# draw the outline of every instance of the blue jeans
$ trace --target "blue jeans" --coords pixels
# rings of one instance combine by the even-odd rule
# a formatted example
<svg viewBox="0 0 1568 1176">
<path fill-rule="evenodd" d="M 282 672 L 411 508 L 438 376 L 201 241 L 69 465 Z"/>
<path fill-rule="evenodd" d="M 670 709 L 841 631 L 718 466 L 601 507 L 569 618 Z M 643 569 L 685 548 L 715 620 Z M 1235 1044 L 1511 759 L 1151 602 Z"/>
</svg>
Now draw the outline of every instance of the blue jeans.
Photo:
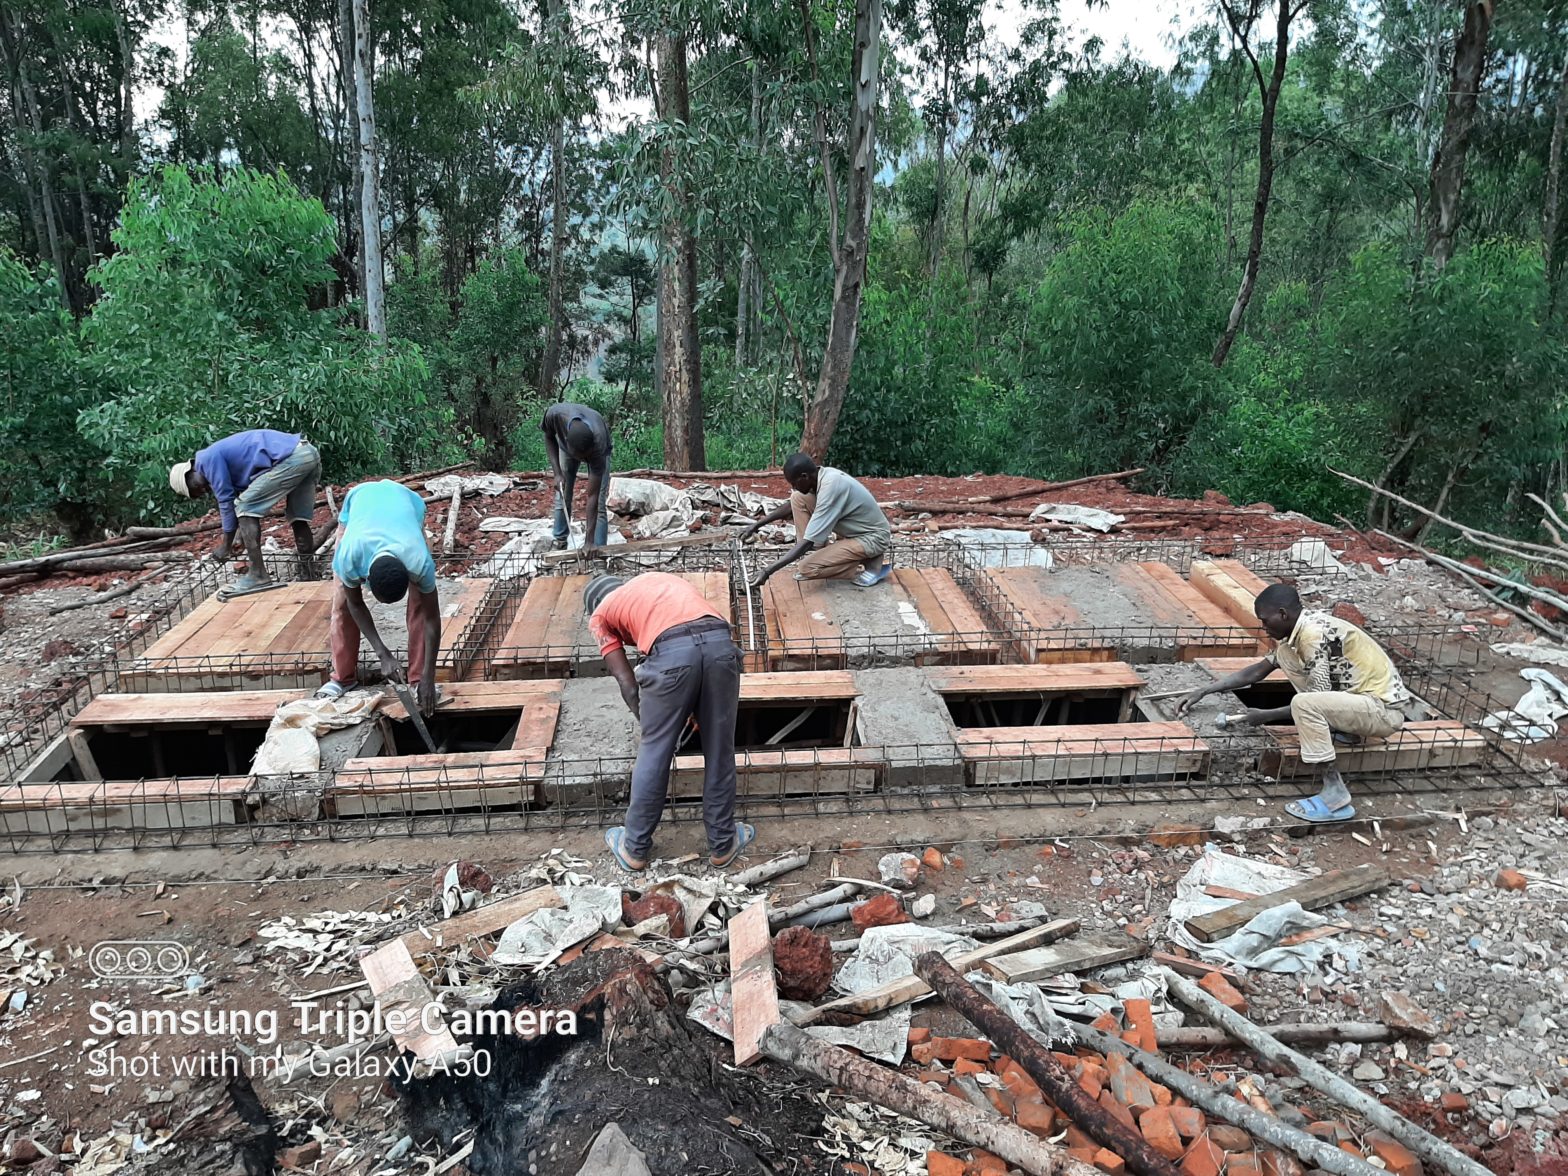
<svg viewBox="0 0 1568 1176">
<path fill-rule="evenodd" d="M 606 460 L 589 466 L 590 473 L 599 479 L 601 489 L 600 516 L 594 526 L 590 544 L 602 547 L 607 543 L 608 527 L 608 502 L 610 478 L 608 464 Z M 553 498 L 553 538 L 561 543 L 567 540 L 570 532 L 565 503 L 558 487 Z M 580 462 L 566 456 L 563 460 L 563 477 L 568 498 L 572 495 Z"/>
<path fill-rule="evenodd" d="M 646 859 L 665 804 L 673 758 L 688 717 L 695 717 L 699 725 L 704 755 L 703 816 L 710 852 L 716 855 L 730 850 L 735 838 L 736 767 L 734 741 L 739 692 L 740 658 L 727 623 L 715 618 L 707 618 L 665 631 L 636 671 L 639 693 L 641 740 L 633 772 L 625 825 L 624 850 L 630 857 Z"/>
</svg>

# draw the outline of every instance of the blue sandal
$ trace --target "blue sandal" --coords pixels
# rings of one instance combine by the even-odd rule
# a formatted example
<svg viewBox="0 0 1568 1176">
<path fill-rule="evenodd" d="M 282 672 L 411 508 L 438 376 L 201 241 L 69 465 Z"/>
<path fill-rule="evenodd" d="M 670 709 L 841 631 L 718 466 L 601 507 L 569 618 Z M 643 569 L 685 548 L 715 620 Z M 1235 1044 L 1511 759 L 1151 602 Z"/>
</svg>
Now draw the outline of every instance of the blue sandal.
<svg viewBox="0 0 1568 1176">
<path fill-rule="evenodd" d="M 853 583 L 860 587 L 871 587 L 881 583 L 890 576 L 892 569 L 892 564 L 885 563 L 876 570 L 866 569 L 854 578 Z"/>
<path fill-rule="evenodd" d="M 646 870 L 647 861 L 639 861 L 628 856 L 624 850 L 625 828 L 619 826 L 606 829 L 604 839 L 612 855 L 620 866 L 629 872 L 638 873 Z"/>
<path fill-rule="evenodd" d="M 1298 819 L 1314 823 L 1340 823 L 1354 819 L 1356 814 L 1355 808 L 1349 804 L 1337 809 L 1329 809 L 1319 796 L 1312 796 L 1301 800 L 1290 802 L 1284 806 L 1287 814 Z"/>
<path fill-rule="evenodd" d="M 733 845 L 726 853 L 710 856 L 710 864 L 715 868 L 721 869 L 729 866 L 756 837 L 755 826 L 745 822 L 735 822 L 735 840 Z"/>
</svg>

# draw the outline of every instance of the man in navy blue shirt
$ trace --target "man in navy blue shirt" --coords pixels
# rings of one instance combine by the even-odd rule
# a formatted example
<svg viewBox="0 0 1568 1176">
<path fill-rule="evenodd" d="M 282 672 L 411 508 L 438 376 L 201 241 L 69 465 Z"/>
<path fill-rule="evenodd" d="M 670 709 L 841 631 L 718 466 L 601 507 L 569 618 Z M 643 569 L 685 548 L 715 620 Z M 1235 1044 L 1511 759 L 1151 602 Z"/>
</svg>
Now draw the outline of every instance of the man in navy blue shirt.
<svg viewBox="0 0 1568 1176">
<path fill-rule="evenodd" d="M 256 429 L 234 434 L 196 452 L 193 460 L 176 464 L 170 471 L 170 489 L 187 499 L 211 493 L 217 501 L 224 537 L 216 553 L 221 560 L 230 558 L 237 535 L 248 557 L 248 571 L 220 593 L 223 598 L 255 592 L 278 586 L 266 569 L 261 550 L 260 519 L 283 500 L 303 569 L 308 570 L 316 546 L 311 526 L 321 458 L 316 448 L 301 436 L 265 429 Z"/>
</svg>

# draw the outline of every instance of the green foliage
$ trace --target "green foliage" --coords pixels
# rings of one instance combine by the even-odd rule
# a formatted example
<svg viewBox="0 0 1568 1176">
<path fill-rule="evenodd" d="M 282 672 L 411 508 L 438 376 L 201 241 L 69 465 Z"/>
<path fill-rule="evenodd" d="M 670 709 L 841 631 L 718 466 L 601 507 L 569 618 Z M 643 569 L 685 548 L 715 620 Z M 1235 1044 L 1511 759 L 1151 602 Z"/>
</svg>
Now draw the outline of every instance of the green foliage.
<svg viewBox="0 0 1568 1176">
<path fill-rule="evenodd" d="M 395 341 L 382 350 L 335 311 L 311 309 L 311 293 L 332 276 L 328 264 L 335 248 L 331 220 L 318 202 L 302 197 L 285 176 L 235 170 L 218 179 L 172 166 L 133 184 L 114 240 L 118 251 L 94 271 L 101 298 L 83 328 L 86 368 L 108 397 L 82 414 L 81 433 L 104 450 L 103 469 L 137 487 L 133 508 L 143 513 L 166 509 L 165 469 L 211 441 L 236 430 L 264 426 L 306 433 L 322 450 L 329 478 L 346 479 L 444 455 L 450 418 L 427 400 L 427 368 L 416 346 Z"/>
</svg>

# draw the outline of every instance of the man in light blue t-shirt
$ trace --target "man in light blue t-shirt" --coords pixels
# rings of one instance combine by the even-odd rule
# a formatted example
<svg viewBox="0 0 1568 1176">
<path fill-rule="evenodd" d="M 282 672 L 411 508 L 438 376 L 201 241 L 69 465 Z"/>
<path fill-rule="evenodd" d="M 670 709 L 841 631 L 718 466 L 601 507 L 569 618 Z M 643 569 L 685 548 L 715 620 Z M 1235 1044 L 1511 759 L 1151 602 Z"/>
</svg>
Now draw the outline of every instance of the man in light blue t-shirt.
<svg viewBox="0 0 1568 1176">
<path fill-rule="evenodd" d="M 332 563 L 335 582 L 331 616 L 332 678 L 317 691 L 318 698 L 336 698 L 357 686 L 360 637 L 367 637 L 377 654 L 383 675 L 390 681 L 405 681 L 398 661 L 382 639 L 362 595 L 367 584 L 376 600 L 390 604 L 406 597 L 409 658 L 407 681 L 416 687 L 419 708 L 427 714 L 434 710 L 436 699 L 435 670 L 440 644 L 441 622 L 434 560 L 424 534 L 425 503 L 418 494 L 398 482 L 384 480 L 357 485 L 345 498 L 339 520 L 336 548 Z"/>
</svg>

